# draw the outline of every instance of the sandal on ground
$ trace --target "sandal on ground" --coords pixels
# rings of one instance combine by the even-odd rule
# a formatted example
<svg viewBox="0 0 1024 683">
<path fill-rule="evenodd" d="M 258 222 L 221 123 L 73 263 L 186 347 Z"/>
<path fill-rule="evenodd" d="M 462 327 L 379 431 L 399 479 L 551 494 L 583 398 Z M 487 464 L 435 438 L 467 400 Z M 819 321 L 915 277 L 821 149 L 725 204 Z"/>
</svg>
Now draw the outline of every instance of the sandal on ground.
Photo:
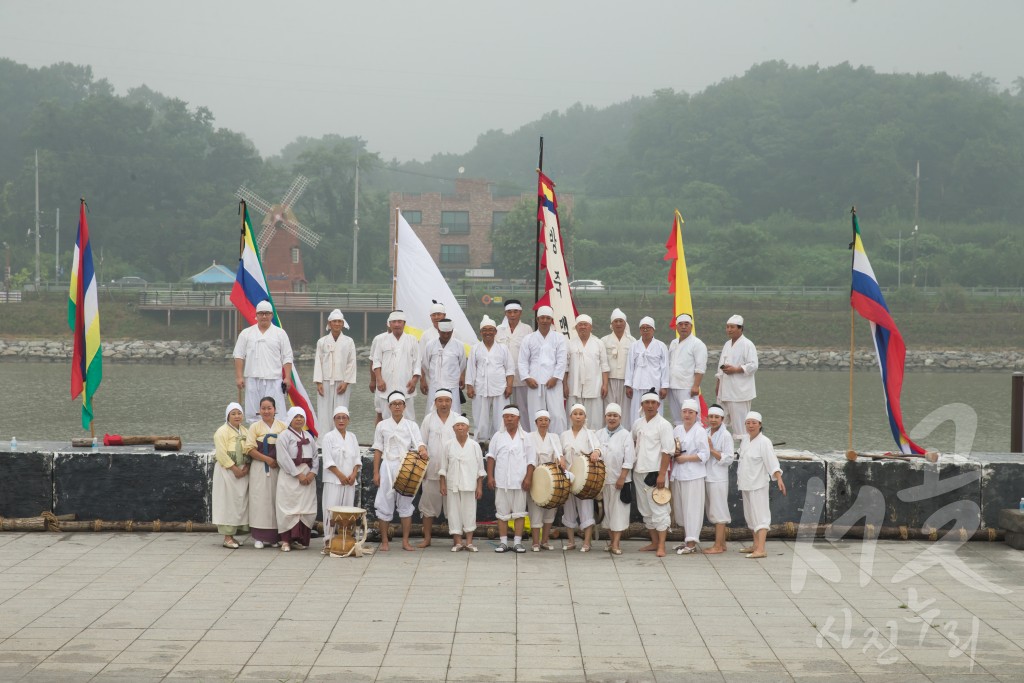
<svg viewBox="0 0 1024 683">
<path fill-rule="evenodd" d="M 292 549 L 289 543 L 282 543 L 281 546 L 281 551 L 284 552 L 290 552 Z"/>
<path fill-rule="evenodd" d="M 580 553 L 585 553 L 590 552 L 591 548 L 589 545 L 583 545 L 580 549 Z"/>
<path fill-rule="evenodd" d="M 518 543 L 514 545 L 513 550 L 517 553 L 525 553 L 526 551 L 525 547 L 520 543 Z"/>
<path fill-rule="evenodd" d="M 532 552 L 540 552 L 541 548 L 542 547 L 538 544 L 534 544 L 532 547 Z"/>
<path fill-rule="evenodd" d="M 473 552 L 478 552 L 478 548 L 473 544 L 465 544 L 467 545 L 463 546 L 466 551 Z"/>
<path fill-rule="evenodd" d="M 451 547 L 451 552 L 458 552 L 463 550 L 464 546 L 456 544 Z"/>
<path fill-rule="evenodd" d="M 694 554 L 700 551 L 698 549 L 696 546 L 687 546 L 683 546 L 678 548 L 675 552 L 679 555 L 690 554 Z"/>
<path fill-rule="evenodd" d="M 746 555 L 747 559 L 763 559 L 767 558 L 767 552 L 761 552 L 759 553 L 751 553 Z"/>
<path fill-rule="evenodd" d="M 222 545 L 226 548 L 232 549 L 236 549 L 240 547 L 240 545 L 237 541 L 231 540 L 233 541 L 224 541 Z"/>
<path fill-rule="evenodd" d="M 500 543 L 495 549 L 495 553 L 504 553 L 510 550 L 509 546 L 505 543 Z"/>
<path fill-rule="evenodd" d="M 616 548 L 609 548 L 609 552 L 613 555 L 622 555 L 623 553 L 622 549 Z"/>
<path fill-rule="evenodd" d="M 745 546 L 747 547 L 742 547 L 738 549 L 738 552 L 742 554 L 751 554 L 754 550 L 753 546 Z"/>
<path fill-rule="evenodd" d="M 562 547 L 564 551 L 576 550 L 576 546 L 575 543 L 573 543 Z"/>
<path fill-rule="evenodd" d="M 543 543 L 540 547 L 542 550 L 551 551 L 555 550 L 554 546 L 549 542 L 545 543 Z"/>
</svg>

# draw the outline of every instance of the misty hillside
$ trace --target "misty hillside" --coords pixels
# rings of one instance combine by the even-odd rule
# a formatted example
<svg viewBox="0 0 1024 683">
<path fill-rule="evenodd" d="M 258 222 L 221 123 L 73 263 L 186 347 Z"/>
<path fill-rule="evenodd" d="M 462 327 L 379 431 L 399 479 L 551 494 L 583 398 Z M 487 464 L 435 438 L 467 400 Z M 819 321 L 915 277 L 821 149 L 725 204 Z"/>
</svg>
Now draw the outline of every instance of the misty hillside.
<svg viewBox="0 0 1024 683">
<path fill-rule="evenodd" d="M 299 219 L 325 237 L 320 249 L 305 256 L 308 278 L 324 284 L 349 281 L 354 166 L 360 157 L 360 282 L 386 281 L 387 191 L 444 191 L 459 173 L 494 180 L 496 194 L 514 194 L 534 188 L 539 136 L 545 136 L 545 169 L 562 191 L 576 194 L 569 262 L 577 276 L 646 284 L 664 279 L 663 246 L 676 207 L 687 220 L 684 234 L 691 275 L 697 284 L 840 284 L 848 280 L 849 205 L 857 204 L 867 247 L 880 279 L 894 285 L 900 231 L 905 241 L 913 231 L 917 162 L 921 164 L 918 238 L 902 245 L 904 281 L 911 247 L 920 284 L 1021 286 L 1024 255 L 1024 93 L 997 92 L 986 78 L 959 79 L 944 75 L 881 74 L 845 65 L 824 69 L 767 62 L 694 94 L 661 91 L 602 109 L 581 105 L 547 115 L 512 132 L 487 131 L 467 153 L 402 164 L 382 160 L 354 131 L 297 140 L 276 157 L 263 159 L 243 133 L 216 127 L 216 112 L 139 87 L 119 96 L 87 67 L 61 64 L 38 70 L 0 59 L 0 237 L 10 245 L 15 273 L 22 277 L 34 258 L 34 239 L 25 235 L 33 223 L 33 151 L 39 151 L 44 272 L 53 273 L 53 215 L 60 206 L 62 261 L 70 259 L 78 196 L 87 196 L 102 278 L 138 273 L 151 280 L 177 281 L 217 261 L 232 264 L 237 257 L 237 216 L 233 192 L 243 181 L 273 202 L 299 171 L 312 180 L 297 208 Z M 531 210 L 526 206 L 505 227 L 504 243 L 530 242 Z"/>
</svg>

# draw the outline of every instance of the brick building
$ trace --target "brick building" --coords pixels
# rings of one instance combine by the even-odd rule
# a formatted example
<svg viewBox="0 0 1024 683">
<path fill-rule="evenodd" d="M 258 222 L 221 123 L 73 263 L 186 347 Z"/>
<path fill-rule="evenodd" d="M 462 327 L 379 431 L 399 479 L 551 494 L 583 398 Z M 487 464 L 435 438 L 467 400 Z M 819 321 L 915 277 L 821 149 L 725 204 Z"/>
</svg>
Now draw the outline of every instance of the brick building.
<svg viewBox="0 0 1024 683">
<path fill-rule="evenodd" d="M 536 195 L 532 193 L 509 196 L 494 196 L 488 180 L 455 179 L 455 190 L 453 194 L 431 193 L 406 193 L 394 192 L 390 194 L 391 235 L 393 244 L 395 232 L 395 209 L 401 209 L 403 215 L 425 246 L 447 279 L 463 278 L 469 269 L 493 270 L 493 253 L 491 241 L 491 231 L 500 227 L 505 216 L 524 200 L 536 202 Z M 559 212 L 572 210 L 572 197 L 559 195 Z"/>
</svg>

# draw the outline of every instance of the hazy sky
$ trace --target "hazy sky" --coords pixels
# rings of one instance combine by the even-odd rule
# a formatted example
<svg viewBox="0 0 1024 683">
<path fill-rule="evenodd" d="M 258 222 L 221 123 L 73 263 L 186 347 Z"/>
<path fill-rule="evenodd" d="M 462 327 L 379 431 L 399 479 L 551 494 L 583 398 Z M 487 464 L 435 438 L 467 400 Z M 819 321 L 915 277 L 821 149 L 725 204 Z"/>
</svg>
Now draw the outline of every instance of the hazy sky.
<svg viewBox="0 0 1024 683">
<path fill-rule="evenodd" d="M 493 128 L 511 131 L 545 113 L 579 103 L 603 106 L 662 88 L 695 92 L 764 60 L 781 59 L 793 64 L 830 66 L 844 61 L 873 66 L 878 72 L 947 72 L 965 77 L 980 71 L 1006 87 L 1024 73 L 1024 50 L 1019 34 L 1024 23 L 1024 0 L 739 0 L 610 2 L 591 0 L 488 2 L 481 0 L 271 2 L 267 0 L 218 0 L 163 2 L 96 0 L 0 1 L 0 55 L 36 67 L 63 61 L 92 65 L 96 78 L 107 78 L 120 93 L 141 84 L 213 111 L 218 125 L 247 134 L 265 155 L 274 154 L 297 136 L 359 135 L 386 158 L 425 159 L 435 152 L 466 152 L 480 133 Z"/>
</svg>

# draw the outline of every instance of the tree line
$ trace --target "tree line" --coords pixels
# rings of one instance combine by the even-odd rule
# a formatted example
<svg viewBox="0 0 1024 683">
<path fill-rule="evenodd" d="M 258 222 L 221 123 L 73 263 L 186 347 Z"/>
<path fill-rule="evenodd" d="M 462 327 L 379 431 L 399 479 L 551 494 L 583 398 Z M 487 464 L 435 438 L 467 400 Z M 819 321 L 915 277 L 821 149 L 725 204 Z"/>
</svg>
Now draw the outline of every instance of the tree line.
<svg viewBox="0 0 1024 683">
<path fill-rule="evenodd" d="M 297 172 L 310 177 L 310 186 L 295 208 L 300 221 L 325 236 L 320 248 L 303 252 L 309 280 L 322 284 L 350 282 L 355 166 L 361 168 L 359 282 L 388 282 L 388 192 L 445 191 L 464 166 L 468 176 L 491 179 L 498 195 L 534 190 L 538 137 L 545 137 L 545 170 L 558 184 L 558 192 L 575 194 L 575 212 L 563 216 L 572 275 L 635 285 L 665 280 L 664 246 L 676 207 L 685 216 L 684 239 L 691 277 L 698 284 L 844 284 L 849 278 L 850 205 L 857 205 L 868 253 L 882 284 L 1024 286 L 1020 264 L 1024 259 L 1024 79 L 1005 92 L 981 74 L 964 80 L 943 74 L 882 74 L 845 64 L 824 69 L 769 61 L 694 94 L 666 90 L 601 109 L 580 105 L 546 115 L 512 132 L 486 131 L 465 155 L 440 154 L 424 162 L 385 161 L 355 134 L 296 139 L 275 156 L 263 158 L 245 135 L 216 126 L 213 112 L 140 86 L 120 96 L 88 67 L 64 64 L 37 69 L 0 59 L 0 238 L 10 246 L 15 271 L 24 273 L 34 254 L 34 151 L 39 150 L 44 277 L 53 272 L 54 209 L 61 208 L 61 260 L 69 263 L 79 196 L 88 199 L 100 275 L 104 280 L 137 273 L 150 280 L 179 281 L 217 261 L 233 266 L 237 258 L 237 206 L 232 194 L 243 182 L 272 203 L 281 196 Z M 526 201 L 493 235 L 499 273 L 514 277 L 532 268 L 535 207 Z"/>
</svg>

